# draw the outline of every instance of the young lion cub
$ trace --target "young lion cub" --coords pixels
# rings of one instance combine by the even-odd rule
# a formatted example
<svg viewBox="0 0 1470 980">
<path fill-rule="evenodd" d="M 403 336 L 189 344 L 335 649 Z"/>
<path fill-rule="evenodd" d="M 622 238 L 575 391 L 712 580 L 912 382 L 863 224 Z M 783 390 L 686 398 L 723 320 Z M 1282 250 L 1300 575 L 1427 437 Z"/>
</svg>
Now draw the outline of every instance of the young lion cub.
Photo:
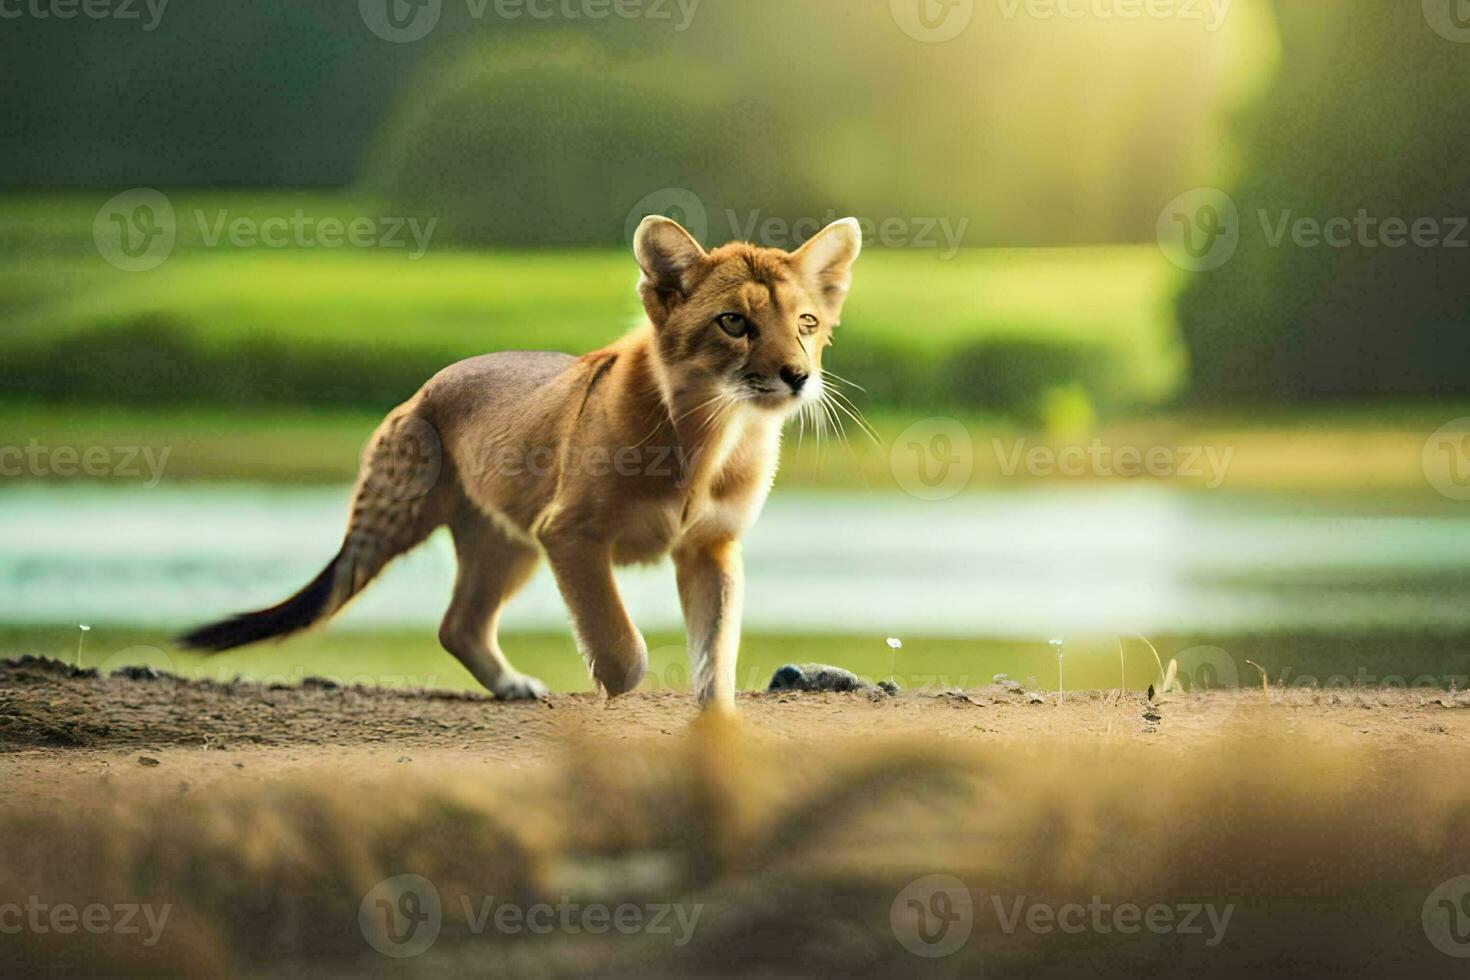
<svg viewBox="0 0 1470 980">
<path fill-rule="evenodd" d="M 548 352 L 507 352 L 472 358 L 445 369 L 384 420 L 367 446 L 342 549 L 312 583 L 279 605 L 199 628 L 180 639 L 185 646 L 217 652 L 306 629 L 334 615 L 392 560 L 447 524 L 459 559 L 453 598 L 439 632 L 441 644 L 499 699 L 543 696 L 543 683 L 512 668 L 497 642 L 497 625 L 503 605 L 525 583 L 543 554 L 548 559 L 572 618 L 576 641 L 597 685 L 610 696 L 633 690 L 646 671 L 646 643 L 624 609 L 614 582 L 613 566 L 674 557 L 696 692 L 701 702 L 728 708 L 734 701 L 743 585 L 739 538 L 758 516 L 775 476 L 782 425 L 798 408 L 824 394 L 821 358 L 837 326 L 862 237 L 856 220 L 837 221 L 792 253 L 733 242 L 708 253 L 678 223 L 654 215 L 640 225 L 634 243 L 647 322 L 608 347 L 580 357 Z"/>
</svg>

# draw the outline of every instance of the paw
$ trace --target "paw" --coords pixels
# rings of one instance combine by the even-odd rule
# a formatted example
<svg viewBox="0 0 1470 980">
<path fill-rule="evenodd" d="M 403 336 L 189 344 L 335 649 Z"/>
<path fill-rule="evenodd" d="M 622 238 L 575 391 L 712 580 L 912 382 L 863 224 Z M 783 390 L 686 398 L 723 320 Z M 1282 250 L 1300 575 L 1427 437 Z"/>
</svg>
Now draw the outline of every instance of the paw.
<svg viewBox="0 0 1470 980">
<path fill-rule="evenodd" d="M 546 686 L 536 678 L 518 673 L 505 673 L 494 686 L 492 692 L 499 701 L 537 700 L 546 697 L 548 693 Z"/>
</svg>

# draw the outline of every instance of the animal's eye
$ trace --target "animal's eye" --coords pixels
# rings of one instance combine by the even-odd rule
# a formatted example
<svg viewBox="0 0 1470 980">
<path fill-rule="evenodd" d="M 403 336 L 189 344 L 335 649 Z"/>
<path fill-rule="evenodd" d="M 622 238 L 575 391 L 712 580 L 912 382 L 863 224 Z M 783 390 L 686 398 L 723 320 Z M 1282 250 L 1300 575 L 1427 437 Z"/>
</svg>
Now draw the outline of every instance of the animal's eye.
<svg viewBox="0 0 1470 980">
<path fill-rule="evenodd" d="M 818 318 L 811 314 L 804 314 L 799 317 L 800 332 L 808 335 L 816 331 L 819 324 Z"/>
<path fill-rule="evenodd" d="M 745 317 L 736 313 L 723 313 L 716 318 L 716 323 L 729 336 L 739 338 L 747 335 L 750 328 L 749 323 Z"/>
</svg>

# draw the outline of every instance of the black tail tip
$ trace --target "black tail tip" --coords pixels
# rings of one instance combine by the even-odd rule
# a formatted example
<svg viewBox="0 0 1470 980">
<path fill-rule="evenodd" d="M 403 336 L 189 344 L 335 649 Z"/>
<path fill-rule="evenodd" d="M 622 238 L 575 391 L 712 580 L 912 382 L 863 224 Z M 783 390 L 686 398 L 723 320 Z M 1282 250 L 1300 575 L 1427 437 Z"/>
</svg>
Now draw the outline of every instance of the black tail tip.
<svg viewBox="0 0 1470 980">
<path fill-rule="evenodd" d="M 309 584 L 294 596 L 271 608 L 241 614 L 197 628 L 178 637 L 176 642 L 180 647 L 211 653 L 219 653 L 271 639 L 281 638 L 313 626 L 328 614 L 333 590 L 335 562 L 330 564 Z"/>
<path fill-rule="evenodd" d="M 176 638 L 175 644 L 181 648 L 210 653 L 219 653 L 249 645 L 268 638 L 274 634 L 260 628 L 260 624 L 251 622 L 261 614 L 247 613 L 196 628 Z"/>
</svg>

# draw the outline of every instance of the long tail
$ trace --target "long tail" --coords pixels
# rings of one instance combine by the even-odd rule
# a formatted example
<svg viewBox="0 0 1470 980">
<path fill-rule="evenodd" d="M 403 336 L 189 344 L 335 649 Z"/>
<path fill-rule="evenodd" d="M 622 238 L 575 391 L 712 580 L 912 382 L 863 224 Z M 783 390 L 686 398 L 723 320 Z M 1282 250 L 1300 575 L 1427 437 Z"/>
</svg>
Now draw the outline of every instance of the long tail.
<svg viewBox="0 0 1470 980">
<path fill-rule="evenodd" d="M 183 647 L 210 652 L 222 652 L 273 638 L 286 636 L 306 629 L 330 616 L 333 594 L 336 590 L 337 568 L 342 556 L 340 551 L 338 556 L 304 588 L 283 602 L 265 609 L 235 615 L 220 621 L 199 627 L 178 638 L 177 643 Z"/>
<path fill-rule="evenodd" d="M 437 525 L 430 502 L 441 497 L 434 492 L 445 478 L 441 445 L 436 431 L 422 418 L 399 409 L 383 423 L 368 446 L 353 501 L 352 512 L 342 549 L 308 585 L 281 603 L 265 609 L 243 613 L 192 630 L 178 639 L 180 646 L 210 652 L 220 652 L 275 638 L 283 638 L 326 621 L 349 603 L 394 558 L 421 543 Z"/>
</svg>

